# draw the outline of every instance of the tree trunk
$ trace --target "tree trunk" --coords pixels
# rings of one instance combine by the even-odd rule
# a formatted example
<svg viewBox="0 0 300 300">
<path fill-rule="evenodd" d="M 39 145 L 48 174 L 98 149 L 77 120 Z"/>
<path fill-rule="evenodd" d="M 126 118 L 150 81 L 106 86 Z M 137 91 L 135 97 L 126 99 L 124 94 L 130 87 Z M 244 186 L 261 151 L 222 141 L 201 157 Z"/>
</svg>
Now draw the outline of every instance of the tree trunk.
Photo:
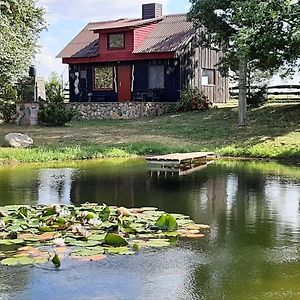
<svg viewBox="0 0 300 300">
<path fill-rule="evenodd" d="M 240 58 L 239 65 L 239 126 L 245 126 L 246 124 L 246 101 L 247 89 L 246 85 L 247 77 L 247 60 L 244 58 Z"/>
</svg>

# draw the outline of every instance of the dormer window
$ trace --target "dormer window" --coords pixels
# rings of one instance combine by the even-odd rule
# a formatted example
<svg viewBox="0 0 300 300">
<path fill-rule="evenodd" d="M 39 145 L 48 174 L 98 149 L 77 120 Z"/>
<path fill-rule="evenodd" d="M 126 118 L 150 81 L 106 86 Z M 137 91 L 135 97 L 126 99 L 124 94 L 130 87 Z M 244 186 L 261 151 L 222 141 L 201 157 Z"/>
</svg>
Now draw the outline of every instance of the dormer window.
<svg viewBox="0 0 300 300">
<path fill-rule="evenodd" d="M 109 34 L 108 37 L 108 49 L 124 49 L 125 47 L 125 38 L 124 33 L 119 33 L 115 34 Z"/>
</svg>

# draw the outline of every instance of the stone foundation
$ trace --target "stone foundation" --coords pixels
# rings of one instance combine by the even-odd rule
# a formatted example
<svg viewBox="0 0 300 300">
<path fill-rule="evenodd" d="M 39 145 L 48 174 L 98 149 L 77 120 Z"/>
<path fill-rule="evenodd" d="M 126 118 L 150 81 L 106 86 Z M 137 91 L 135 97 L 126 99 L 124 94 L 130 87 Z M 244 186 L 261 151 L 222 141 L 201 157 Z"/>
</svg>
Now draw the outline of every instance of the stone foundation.
<svg viewBox="0 0 300 300">
<path fill-rule="evenodd" d="M 79 120 L 107 119 L 136 119 L 142 117 L 151 117 L 160 116 L 167 113 L 177 103 L 171 102 L 123 102 L 125 103 L 117 102 L 75 102 L 67 104 L 68 106 L 78 111 L 77 118 Z"/>
</svg>

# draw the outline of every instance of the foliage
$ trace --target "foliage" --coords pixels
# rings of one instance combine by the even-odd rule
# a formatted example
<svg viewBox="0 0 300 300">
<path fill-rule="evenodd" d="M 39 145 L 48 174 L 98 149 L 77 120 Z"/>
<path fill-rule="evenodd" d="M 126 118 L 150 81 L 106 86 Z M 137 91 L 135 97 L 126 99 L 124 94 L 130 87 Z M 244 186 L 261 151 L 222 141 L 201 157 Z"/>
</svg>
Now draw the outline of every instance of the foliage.
<svg viewBox="0 0 300 300">
<path fill-rule="evenodd" d="M 66 107 L 66 104 L 62 102 L 51 102 L 48 104 L 41 104 L 39 110 L 38 117 L 40 122 L 48 126 L 62 126 L 71 121 L 71 119 L 75 116 L 75 112 L 72 110 Z"/>
<path fill-rule="evenodd" d="M 60 102 L 61 100 L 61 98 L 57 98 L 58 96 L 63 97 L 63 89 L 62 82 L 56 72 L 52 72 L 50 75 L 49 79 L 46 83 L 45 85 L 46 95 L 47 100 L 51 102 Z"/>
<path fill-rule="evenodd" d="M 247 106 L 251 108 L 255 108 L 263 105 L 267 102 L 268 98 L 267 91 L 267 86 L 263 86 L 258 88 L 253 91 L 250 90 L 247 96 Z"/>
<path fill-rule="evenodd" d="M 300 9 L 298 1 L 288 0 L 228 0 L 191 0 L 192 6 L 189 16 L 199 28 L 201 26 L 206 26 L 206 32 L 201 35 L 203 44 L 208 45 L 218 45 L 222 50 L 224 54 L 221 65 L 224 74 L 228 72 L 229 66 L 233 71 L 238 71 L 238 63 L 241 57 L 245 58 L 247 62 L 254 69 L 274 72 L 284 65 L 289 73 L 294 68 L 300 55 L 300 21 L 299 17 Z"/>
<path fill-rule="evenodd" d="M 175 111 L 182 112 L 197 110 L 205 110 L 209 108 L 212 104 L 204 93 L 196 87 L 190 87 L 182 91 L 180 100 L 176 105 L 174 109 Z"/>
<path fill-rule="evenodd" d="M 298 1 L 288 0 L 191 0 L 192 6 L 188 17 L 193 21 L 198 28 L 206 28 L 200 32 L 200 42 L 203 46 L 212 47 L 222 51 L 222 56 L 219 67 L 223 75 L 227 75 L 230 69 L 239 74 L 239 125 L 246 126 L 246 75 L 249 68 L 273 73 L 279 70 L 285 74 L 292 74 L 295 70 L 295 66 L 299 66 L 300 46 L 300 6 Z"/>
<path fill-rule="evenodd" d="M 3 90 L 6 84 L 11 84 L 19 79 L 27 72 L 33 58 L 37 51 L 37 41 L 40 33 L 45 27 L 44 10 L 37 6 L 35 0 L 5 0 L 0 2 L 0 54 L 0 91 Z"/>
<path fill-rule="evenodd" d="M 79 207 L 58 205 L 44 206 L 28 206 L 20 205 L 0 207 L 0 217 L 2 233 L 0 237 L 0 248 L 5 255 L 0 264 L 10 266 L 52 262 L 55 268 L 60 268 L 63 258 L 58 255 L 69 253 L 71 258 L 86 261 L 102 260 L 106 258 L 104 254 L 119 254 L 124 255 L 133 254 L 142 248 L 163 247 L 172 245 L 170 239 L 180 237 L 200 238 L 204 236 L 200 231 L 208 229 L 209 225 L 196 224 L 187 216 L 179 214 L 170 215 L 151 207 L 129 209 L 122 207 L 108 207 L 104 204 L 100 205 L 87 203 Z M 167 221 L 167 225 L 161 224 L 164 228 L 155 225 L 161 223 L 162 215 Z M 119 214 L 120 210 L 127 214 Z"/>
<path fill-rule="evenodd" d="M 46 83 L 46 94 L 48 102 L 44 104 L 42 103 L 40 104 L 39 115 L 39 121 L 49 126 L 62 126 L 71 121 L 71 119 L 75 116 L 75 112 L 67 107 L 64 102 L 64 98 L 62 86 L 61 82 L 56 74 L 52 72 L 49 82 Z"/>
<path fill-rule="evenodd" d="M 12 85 L 6 85 L 0 92 L 0 115 L 4 123 L 11 123 L 15 121 L 16 115 L 16 103 L 18 100 L 18 94 L 16 88 Z"/>
<path fill-rule="evenodd" d="M 35 79 L 31 77 L 26 76 L 19 79 L 19 80 L 16 86 L 17 88 L 20 100 L 20 101 L 25 102 L 32 102 L 34 99 Z"/>
</svg>

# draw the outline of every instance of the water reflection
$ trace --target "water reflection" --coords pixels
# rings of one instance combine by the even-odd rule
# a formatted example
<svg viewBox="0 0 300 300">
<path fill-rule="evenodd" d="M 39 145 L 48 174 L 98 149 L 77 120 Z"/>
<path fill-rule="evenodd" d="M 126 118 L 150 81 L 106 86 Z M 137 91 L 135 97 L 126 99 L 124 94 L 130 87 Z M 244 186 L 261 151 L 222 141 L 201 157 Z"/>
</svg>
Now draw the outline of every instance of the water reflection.
<svg viewBox="0 0 300 300">
<path fill-rule="evenodd" d="M 38 204 L 45 204 L 45 205 L 53 203 L 62 204 L 66 205 L 71 204 L 71 191 L 73 179 L 77 169 L 65 168 L 63 169 L 44 169 L 39 171 L 38 178 L 39 187 L 38 188 Z"/>
<path fill-rule="evenodd" d="M 178 247 L 162 251 L 141 254 L 130 258 L 117 257 L 102 263 L 89 265 L 75 265 L 70 262 L 65 265 L 66 270 L 59 273 L 48 272 L 37 269 L 20 269 L 18 282 L 11 283 L 10 270 L 0 266 L 0 299 L 8 299 L 10 294 L 12 299 L 82 299 L 86 294 L 88 299 L 159 299 L 163 294 L 163 299 L 283 299 L 300 299 L 300 257 L 299 253 L 300 233 L 300 168 L 271 163 L 235 162 L 222 162 L 185 177 L 152 177 L 147 174 L 145 162 L 137 160 L 132 162 L 111 163 L 107 162 L 86 162 L 62 169 L 54 168 L 41 169 L 31 168 L 0 169 L 0 204 L 33 203 L 60 203 L 77 205 L 86 201 L 131 207 L 154 206 L 167 211 L 188 214 L 197 222 L 209 223 L 212 229 L 204 240 L 183 240 Z M 106 291 L 101 298 L 99 290 Z M 65 280 L 66 275 L 70 280 L 68 285 Z"/>
</svg>

